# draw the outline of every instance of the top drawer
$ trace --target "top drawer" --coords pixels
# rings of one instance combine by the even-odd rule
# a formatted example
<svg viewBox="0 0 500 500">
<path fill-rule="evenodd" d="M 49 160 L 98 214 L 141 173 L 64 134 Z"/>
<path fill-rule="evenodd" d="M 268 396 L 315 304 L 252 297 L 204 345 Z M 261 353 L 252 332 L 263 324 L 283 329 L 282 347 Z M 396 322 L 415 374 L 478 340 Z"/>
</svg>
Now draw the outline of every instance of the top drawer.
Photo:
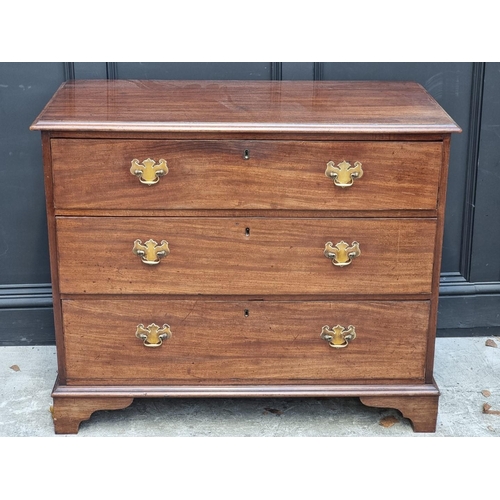
<svg viewBox="0 0 500 500">
<path fill-rule="evenodd" d="M 264 209 L 307 210 L 434 210 L 437 204 L 438 181 L 442 157 L 442 142 L 323 142 L 315 141 L 148 140 L 57 139 L 51 140 L 55 207 L 60 209 Z M 132 161 L 137 160 L 134 170 L 142 170 L 146 159 L 166 162 L 168 172 L 157 179 L 152 169 L 142 175 L 156 183 L 149 186 L 131 173 Z M 324 174 L 330 161 L 330 171 L 338 172 L 337 183 L 352 185 L 341 187 Z M 351 177 L 351 167 L 357 177 Z"/>
</svg>

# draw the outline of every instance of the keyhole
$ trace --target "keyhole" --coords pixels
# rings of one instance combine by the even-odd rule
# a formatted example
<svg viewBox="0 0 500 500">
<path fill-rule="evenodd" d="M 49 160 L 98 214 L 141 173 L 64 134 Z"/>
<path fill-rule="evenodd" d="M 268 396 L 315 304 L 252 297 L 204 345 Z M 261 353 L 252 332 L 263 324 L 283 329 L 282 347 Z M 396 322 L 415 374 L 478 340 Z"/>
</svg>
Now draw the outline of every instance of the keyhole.
<svg viewBox="0 0 500 500">
<path fill-rule="evenodd" d="M 251 228 L 247 227 L 245 229 L 245 236 L 248 236 L 246 237 L 250 236 L 250 229 Z"/>
<path fill-rule="evenodd" d="M 249 310 L 247 309 L 244 310 L 244 315 L 245 317 L 249 317 Z"/>
<path fill-rule="evenodd" d="M 244 152 L 243 157 L 246 161 L 247 160 L 250 158 L 250 153 L 248 149 L 245 149 Z"/>
</svg>

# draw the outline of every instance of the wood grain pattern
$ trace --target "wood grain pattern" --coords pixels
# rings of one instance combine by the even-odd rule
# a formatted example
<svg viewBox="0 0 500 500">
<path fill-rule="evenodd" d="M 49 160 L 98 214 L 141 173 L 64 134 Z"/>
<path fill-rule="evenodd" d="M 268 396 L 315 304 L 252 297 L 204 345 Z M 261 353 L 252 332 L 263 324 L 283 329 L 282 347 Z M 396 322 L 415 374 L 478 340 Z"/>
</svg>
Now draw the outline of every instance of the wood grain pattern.
<svg viewBox="0 0 500 500">
<path fill-rule="evenodd" d="M 397 408 L 412 421 L 416 431 L 435 431 L 439 392 L 432 377 L 450 133 L 461 130 L 419 84 L 407 82 L 66 81 L 30 128 L 43 131 L 47 208 L 60 374 L 53 393 L 56 432 L 73 432 L 94 410 L 126 407 L 134 397 L 184 397 L 359 396 L 367 406 Z M 132 158 L 141 161 L 149 157 L 168 161 L 169 173 L 154 187 L 143 186 L 129 171 Z M 365 174 L 348 189 L 336 188 L 324 172 L 329 161 L 361 161 Z M 134 239 L 168 240 L 171 252 L 158 266 L 145 266 L 132 251 Z M 360 242 L 361 255 L 345 268 L 334 267 L 323 254 L 326 241 Z M 173 335 L 160 348 L 147 348 L 135 336 L 137 324 L 169 324 Z M 323 325 L 355 325 L 357 336 L 346 349 L 332 349 L 320 336 Z M 243 150 L 250 150 L 250 159 L 243 160 Z"/>
<path fill-rule="evenodd" d="M 130 405 L 135 397 L 334 397 L 359 396 L 361 401 L 368 406 L 399 409 L 406 418 L 411 419 L 415 432 L 434 432 L 437 418 L 437 404 L 439 393 L 434 385 L 373 385 L 369 386 L 343 385 L 316 385 L 222 386 L 178 386 L 137 387 L 131 386 L 56 386 L 53 393 L 54 403 L 52 410 L 56 434 L 77 434 L 81 421 L 88 420 L 94 411 L 122 409 Z"/>
<path fill-rule="evenodd" d="M 415 133 L 398 133 L 396 128 L 390 133 L 374 133 L 368 135 L 356 132 L 331 133 L 327 132 L 303 133 L 290 131 L 284 132 L 275 131 L 271 132 L 246 131 L 238 132 L 195 131 L 173 132 L 140 131 L 126 130 L 113 130 L 112 132 L 87 130 L 82 131 L 76 130 L 44 130 L 43 132 L 49 134 L 52 139 L 72 139 L 89 140 L 98 139 L 153 140 L 252 140 L 331 141 L 339 140 L 346 141 L 386 141 L 408 142 L 441 142 L 450 133 L 427 133 L 423 132 Z"/>
<path fill-rule="evenodd" d="M 44 171 L 44 183 L 46 198 L 46 209 L 49 250 L 54 320 L 55 335 L 57 351 L 58 376 L 61 383 L 65 383 L 65 374 L 66 366 L 64 344 L 64 337 L 62 325 L 62 318 L 61 303 L 59 291 L 59 274 L 57 250 L 57 240 L 56 219 L 54 214 L 51 151 L 51 142 L 48 132 L 42 132 L 42 147 Z"/>
<path fill-rule="evenodd" d="M 431 396 L 364 396 L 360 397 L 361 402 L 367 406 L 383 408 L 394 408 L 400 410 L 403 416 L 411 420 L 412 425 L 415 432 L 424 432 L 431 433 L 435 432 L 437 420 L 439 395 L 433 395 Z"/>
<path fill-rule="evenodd" d="M 442 162 L 441 175 L 439 180 L 438 225 L 435 237 L 434 249 L 435 250 L 433 276 L 431 309 L 429 317 L 429 327 L 428 332 L 429 336 L 428 343 L 429 346 L 427 354 L 426 382 L 433 383 L 433 379 L 435 344 L 438 312 L 441 263 L 443 246 L 446 200 L 449 165 L 450 144 L 451 138 L 449 135 L 444 141 L 442 155 Z"/>
<path fill-rule="evenodd" d="M 423 380 L 429 307 L 429 301 L 329 302 L 270 302 L 224 301 L 141 299 L 132 300 L 63 300 L 63 311 L 69 385 L 91 379 L 95 384 L 162 385 L 177 383 L 188 384 L 243 384 L 251 380 L 266 384 L 286 380 L 300 380 L 304 383 L 344 383 L 359 380 Z M 136 327 L 140 323 L 147 325 L 153 322 L 160 326 L 168 323 L 173 336 L 158 348 L 147 348 L 135 337 Z M 338 325 L 355 325 L 357 336 L 345 349 L 332 349 L 320 336 L 323 325 Z"/>
<path fill-rule="evenodd" d="M 103 410 L 112 410 L 125 408 L 133 402 L 133 398 L 127 397 L 80 397 L 76 398 L 66 397 L 58 397 L 53 394 L 53 406 L 52 410 L 55 432 L 57 434 L 77 434 L 81 421 L 88 420 L 94 411 Z"/>
<path fill-rule="evenodd" d="M 419 142 L 268 141 L 182 141 L 162 140 L 158 141 L 53 139 L 51 143 L 54 181 L 54 204 L 57 209 L 129 209 L 133 200 L 135 209 L 244 209 L 331 210 L 366 210 L 368 199 L 372 210 L 436 210 L 437 191 L 441 160 L 442 142 Z M 130 172 L 131 161 L 138 158 L 140 162 L 147 158 L 167 160 L 169 172 L 156 185 L 149 187 L 142 184 Z M 363 164 L 363 177 L 348 188 L 337 187 L 325 175 L 326 164 L 331 160 L 337 164 L 344 160 L 353 165 L 356 160 Z M 243 156 L 245 149 L 250 153 L 246 161 Z"/>
<path fill-rule="evenodd" d="M 434 255 L 433 246 L 436 224 L 434 219 L 253 219 L 231 218 L 226 219 L 160 218 L 72 218 L 62 217 L 57 219 L 60 289 L 61 293 L 100 294 L 114 293 L 133 294 L 329 294 L 360 294 L 377 293 L 396 294 L 413 293 L 430 294 Z M 151 238 L 158 242 L 164 239 L 169 242 L 170 254 L 157 265 L 148 266 L 132 253 L 133 241 L 138 238 L 145 241 Z M 323 254 L 326 242 L 331 241 L 335 244 L 342 240 L 348 242 L 359 241 L 362 254 L 345 268 L 336 267 Z"/>
<path fill-rule="evenodd" d="M 89 80 L 65 82 L 32 125 L 31 130 L 123 131 L 176 132 L 250 132 L 285 133 L 289 132 L 312 133 L 448 133 L 461 131 L 459 127 L 420 85 L 412 82 L 377 82 L 361 81 L 355 82 L 263 81 L 178 81 Z"/>
<path fill-rule="evenodd" d="M 279 209 L 271 210 L 255 210 L 239 209 L 235 215 L 235 210 L 198 210 L 194 209 L 184 210 L 172 210 L 156 209 L 152 211 L 144 208 L 129 209 L 54 209 L 55 216 L 84 217 L 88 216 L 95 217 L 136 217 L 140 218 L 153 216 L 158 217 L 232 217 L 237 216 L 245 218 L 254 217 L 283 218 L 285 212 Z M 437 218 L 437 210 L 380 210 L 375 211 L 366 210 L 323 210 L 319 211 L 309 210 L 302 210 L 298 211 L 286 210 L 286 217 L 290 219 L 298 218 L 370 218 L 376 214 L 377 218 Z"/>
<path fill-rule="evenodd" d="M 67 397 L 166 397 L 170 398 L 181 397 L 216 397 L 220 398 L 229 397 L 351 397 L 374 396 L 380 397 L 397 396 L 415 397 L 426 396 L 439 397 L 439 391 L 435 384 L 426 384 L 409 382 L 405 383 L 391 380 L 383 383 L 373 382 L 361 384 L 342 383 L 328 384 L 286 383 L 263 385 L 242 384 L 194 385 L 159 385 L 155 386 L 147 385 L 97 385 L 93 382 L 89 384 L 81 383 L 77 385 L 56 385 L 53 395 Z"/>
</svg>

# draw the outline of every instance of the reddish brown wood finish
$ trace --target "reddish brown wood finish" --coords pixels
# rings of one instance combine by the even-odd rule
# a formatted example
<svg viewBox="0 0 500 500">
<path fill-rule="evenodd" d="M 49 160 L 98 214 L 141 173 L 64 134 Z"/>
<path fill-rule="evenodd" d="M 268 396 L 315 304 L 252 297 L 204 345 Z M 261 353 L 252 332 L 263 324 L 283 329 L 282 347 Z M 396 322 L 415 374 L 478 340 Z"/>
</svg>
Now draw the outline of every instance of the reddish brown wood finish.
<svg viewBox="0 0 500 500">
<path fill-rule="evenodd" d="M 435 219 L 306 219 L 265 219 L 119 218 L 83 218 L 58 218 L 57 223 L 61 293 L 186 294 L 345 294 L 385 293 L 390 295 L 408 293 L 430 294 L 434 254 Z M 133 243 L 138 238 L 142 240 L 168 241 L 171 253 L 157 265 L 147 266 L 132 252 Z M 348 243 L 359 242 L 361 255 L 345 268 L 336 267 L 324 255 L 325 243 L 330 241 L 335 244 L 343 240 Z"/>
<path fill-rule="evenodd" d="M 55 432 L 57 434 L 77 434 L 81 421 L 88 420 L 94 411 L 103 410 L 112 410 L 125 408 L 133 402 L 133 398 L 127 397 L 80 397 L 76 398 L 66 397 L 61 398 L 53 395 L 53 406 L 52 410 Z"/>
<path fill-rule="evenodd" d="M 433 373 L 435 344 L 437 324 L 441 262 L 444 231 L 444 225 L 447 187 L 449 164 L 450 145 L 451 137 L 448 136 L 444 139 L 442 157 L 442 166 L 439 184 L 438 224 L 434 246 L 435 252 L 433 275 L 431 309 L 429 317 L 428 340 L 429 347 L 427 352 L 426 383 L 434 383 Z"/>
<path fill-rule="evenodd" d="M 32 130 L 87 131 L 111 132 L 118 131 L 151 132 L 284 133 L 288 132 L 313 133 L 361 133 L 365 134 L 384 133 L 448 133 L 460 131 L 459 127 L 419 84 L 411 82 L 344 82 L 326 81 L 322 82 L 216 81 L 135 81 L 125 80 L 103 81 L 67 81 L 32 125 Z"/>
<path fill-rule="evenodd" d="M 390 142 L 232 141 L 147 141 L 55 139 L 52 143 L 52 156 L 54 177 L 54 202 L 57 209 L 129 209 L 132 198 L 136 209 L 265 209 L 354 211 L 366 209 L 370 199 L 370 210 L 435 210 L 437 205 L 437 191 L 441 160 L 442 142 Z M 146 186 L 130 173 L 131 161 L 136 158 L 141 162 L 148 158 L 167 161 L 169 171 L 155 186 Z M 333 161 L 337 164 L 345 160 L 352 165 L 357 161 L 362 162 L 363 176 L 347 188 L 337 187 L 325 174 L 327 162 Z M 245 150 L 250 156 L 244 160 Z"/>
<path fill-rule="evenodd" d="M 394 408 L 400 411 L 404 417 L 410 419 L 415 432 L 424 432 L 431 433 L 435 432 L 436 428 L 438 409 L 438 395 L 425 396 L 366 396 L 360 397 L 361 402 L 368 406 L 383 408 Z"/>
<path fill-rule="evenodd" d="M 57 348 L 58 376 L 61 383 L 65 383 L 66 375 L 66 367 L 64 343 L 64 337 L 62 325 L 62 319 L 61 304 L 59 292 L 59 274 L 57 250 L 57 246 L 56 219 L 54 214 L 53 197 L 52 169 L 51 154 L 51 141 L 48 133 L 42 132 L 42 146 L 44 169 L 44 178 L 46 198 L 46 207 L 50 264 L 51 274 L 53 304 L 55 335 Z"/>
<path fill-rule="evenodd" d="M 112 384 L 134 385 L 191 384 L 245 384 L 250 380 L 265 384 L 281 381 L 299 380 L 303 383 L 340 383 L 378 379 L 423 380 L 424 373 L 429 302 L 380 301 L 376 302 L 291 302 L 208 301 L 198 300 L 168 301 L 156 299 L 143 300 L 127 300 L 63 300 L 63 311 L 69 384 L 76 384 L 79 379 L 107 385 Z M 167 322 L 173 335 L 159 347 L 147 348 L 135 335 L 137 324 L 148 325 L 153 322 L 160 326 Z M 346 327 L 353 324 L 358 335 L 344 349 L 331 348 L 320 336 L 324 324 L 333 327 L 339 324 Z"/>
<path fill-rule="evenodd" d="M 436 218 L 437 214 L 437 210 L 387 210 L 381 211 L 359 210 L 331 211 L 333 210 L 317 211 L 310 210 L 292 211 L 286 210 L 286 217 L 287 219 L 322 218 L 368 218 L 376 216 L 378 218 Z M 56 209 L 54 212 L 56 216 L 85 217 L 87 216 L 98 217 L 135 217 L 142 218 L 151 216 L 151 210 L 142 208 L 134 210 L 126 209 L 105 210 L 95 209 Z M 235 210 L 172 210 L 154 209 L 154 217 L 235 217 Z M 242 209 L 237 211 L 236 215 L 244 218 L 255 217 L 278 218 L 283 218 L 285 212 L 282 210 L 250 210 Z"/>
<path fill-rule="evenodd" d="M 69 130 L 44 130 L 43 133 L 50 134 L 51 139 L 106 139 L 147 140 L 229 140 L 255 140 L 326 141 L 367 141 L 424 142 L 441 142 L 450 133 L 426 133 L 426 131 L 401 133 L 379 133 L 375 132 L 369 136 L 365 133 L 345 132 L 334 134 L 326 132 L 310 133 L 311 132 L 289 131 L 260 132 L 240 131 L 215 132 L 199 131 L 169 132 L 113 130 L 112 132 L 87 130 L 83 131 Z"/>
<path fill-rule="evenodd" d="M 117 80 L 66 82 L 31 127 L 42 131 L 59 377 L 53 393 L 56 433 L 76 433 L 80 422 L 96 410 L 127 407 L 134 397 L 185 397 L 358 396 L 369 406 L 397 408 L 412 421 L 416 431 L 432 432 L 435 428 L 439 394 L 432 377 L 450 133 L 461 130 L 420 85 L 407 82 L 146 82 Z M 131 159 L 139 156 L 167 159 L 170 171 L 155 187 L 144 187 L 129 172 Z M 365 174 L 349 188 L 339 189 L 324 175 L 327 161 L 362 161 Z M 131 252 L 134 239 L 168 239 L 172 253 L 157 266 L 146 266 Z M 363 253 L 349 266 L 340 270 L 322 255 L 326 241 L 359 241 Z M 174 336 L 158 349 L 146 348 L 134 335 L 138 323 L 170 323 Z M 322 325 L 355 324 L 357 336 L 345 350 L 333 350 L 319 336 Z M 242 150 L 250 149 L 250 160 L 243 160 Z"/>
<path fill-rule="evenodd" d="M 361 402 L 367 406 L 383 408 L 394 408 L 400 411 L 404 417 L 410 419 L 415 432 L 436 432 L 439 393 L 432 386 L 416 392 L 413 387 L 397 386 L 398 387 L 382 386 L 368 388 L 360 386 L 303 386 L 270 386 L 212 387 L 208 388 L 184 386 L 167 388 L 146 388 L 142 387 L 125 389 L 116 387 L 100 389 L 101 396 L 90 396 L 99 391 L 94 388 L 68 388 L 68 390 L 55 391 L 53 395 L 54 401 L 52 410 L 55 434 L 77 434 L 81 421 L 88 420 L 95 411 L 122 409 L 128 407 L 133 401 L 133 396 L 152 397 L 292 397 L 345 397 L 359 394 Z M 388 395 L 361 395 L 361 394 L 390 394 Z"/>
</svg>

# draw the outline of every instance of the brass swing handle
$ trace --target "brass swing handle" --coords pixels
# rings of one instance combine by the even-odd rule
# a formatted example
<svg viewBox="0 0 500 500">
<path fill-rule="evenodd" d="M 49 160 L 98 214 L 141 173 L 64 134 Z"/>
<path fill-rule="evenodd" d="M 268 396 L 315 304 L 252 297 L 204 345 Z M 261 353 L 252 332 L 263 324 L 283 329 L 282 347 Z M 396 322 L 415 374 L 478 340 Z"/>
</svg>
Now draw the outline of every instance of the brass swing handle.
<svg viewBox="0 0 500 500">
<path fill-rule="evenodd" d="M 326 242 L 324 252 L 325 257 L 332 260 L 332 264 L 336 266 L 343 267 L 351 264 L 352 260 L 357 257 L 361 255 L 361 251 L 359 247 L 359 243 L 357 241 L 353 241 L 351 245 L 343 241 L 341 241 L 335 245 L 331 242 Z"/>
<path fill-rule="evenodd" d="M 146 327 L 142 324 L 137 325 L 136 333 L 136 337 L 143 340 L 143 345 L 147 347 L 158 347 L 162 345 L 163 341 L 171 338 L 172 335 L 169 324 L 165 324 L 161 327 L 153 323 Z"/>
<path fill-rule="evenodd" d="M 346 328 L 339 325 L 334 326 L 332 329 L 327 325 L 322 327 L 322 331 L 320 335 L 321 339 L 327 341 L 330 347 L 335 348 L 343 348 L 347 347 L 350 341 L 356 338 L 355 326 L 350 325 Z"/>
<path fill-rule="evenodd" d="M 132 250 L 135 255 L 139 256 L 144 264 L 152 265 L 156 265 L 160 263 L 160 259 L 169 255 L 170 251 L 167 240 L 162 240 L 159 245 L 154 239 L 150 239 L 143 244 L 139 238 L 134 241 L 133 249 Z"/>
<path fill-rule="evenodd" d="M 363 176 L 362 163 L 357 161 L 355 161 L 353 166 L 345 160 L 336 165 L 333 161 L 328 161 L 325 175 L 333 180 L 334 184 L 339 187 L 344 188 L 352 186 L 355 178 L 359 179 Z"/>
<path fill-rule="evenodd" d="M 165 175 L 168 173 L 168 169 L 166 160 L 160 159 L 157 165 L 155 161 L 149 158 L 140 163 L 137 159 L 132 159 L 130 172 L 139 178 L 140 182 L 146 185 L 150 186 L 158 183 L 160 177 Z"/>
</svg>

